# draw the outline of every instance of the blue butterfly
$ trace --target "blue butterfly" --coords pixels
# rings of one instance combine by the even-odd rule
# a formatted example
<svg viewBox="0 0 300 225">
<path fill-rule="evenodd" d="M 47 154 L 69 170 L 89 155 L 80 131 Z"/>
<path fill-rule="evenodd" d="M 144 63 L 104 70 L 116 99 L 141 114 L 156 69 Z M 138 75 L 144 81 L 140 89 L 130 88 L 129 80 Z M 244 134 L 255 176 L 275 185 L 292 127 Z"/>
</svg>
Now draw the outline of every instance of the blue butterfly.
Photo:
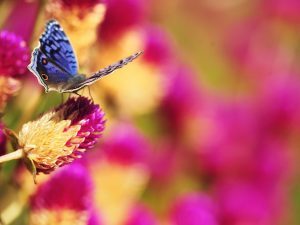
<svg viewBox="0 0 300 225">
<path fill-rule="evenodd" d="M 93 83 L 99 79 L 111 73 L 115 70 L 120 68 L 137 58 L 142 52 L 139 52 L 121 60 L 102 69 L 88 77 L 78 73 L 78 67 L 77 60 L 72 47 L 65 33 L 58 22 L 55 20 L 50 20 L 46 25 L 45 31 L 41 36 L 39 41 L 40 45 L 36 48 L 33 51 L 30 64 L 28 65 L 28 69 L 36 76 L 40 84 L 44 87 L 46 92 L 51 91 L 57 91 L 61 93 L 72 92 L 76 92 L 84 87 Z"/>
</svg>

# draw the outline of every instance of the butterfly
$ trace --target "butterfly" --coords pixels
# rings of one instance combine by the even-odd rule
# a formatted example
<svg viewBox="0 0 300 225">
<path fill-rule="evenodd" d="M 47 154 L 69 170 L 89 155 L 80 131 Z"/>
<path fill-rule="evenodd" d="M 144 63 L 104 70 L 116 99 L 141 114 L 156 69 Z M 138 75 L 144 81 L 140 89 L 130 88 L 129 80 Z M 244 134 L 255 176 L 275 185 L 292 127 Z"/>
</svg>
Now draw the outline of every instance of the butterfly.
<svg viewBox="0 0 300 225">
<path fill-rule="evenodd" d="M 72 47 L 68 38 L 57 20 L 50 20 L 47 24 L 44 32 L 39 39 L 39 46 L 32 51 L 31 62 L 28 66 L 28 68 L 37 78 L 40 84 L 44 87 L 46 92 L 55 91 L 62 93 L 71 92 L 76 92 L 86 86 L 90 85 L 105 76 L 124 66 L 138 57 L 143 52 L 139 52 L 121 60 L 102 69 L 88 77 L 78 72 L 78 63 Z"/>
</svg>

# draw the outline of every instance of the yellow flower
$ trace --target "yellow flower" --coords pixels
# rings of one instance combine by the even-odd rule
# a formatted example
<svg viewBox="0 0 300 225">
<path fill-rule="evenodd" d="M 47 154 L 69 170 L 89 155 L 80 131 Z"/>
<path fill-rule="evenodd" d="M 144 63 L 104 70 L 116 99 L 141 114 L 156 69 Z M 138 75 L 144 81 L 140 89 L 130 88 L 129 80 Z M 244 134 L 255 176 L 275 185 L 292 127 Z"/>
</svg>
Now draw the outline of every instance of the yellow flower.
<svg viewBox="0 0 300 225">
<path fill-rule="evenodd" d="M 80 65 L 85 67 L 89 62 L 89 54 L 92 46 L 95 42 L 97 38 L 97 27 L 102 21 L 104 17 L 106 8 L 104 4 L 97 1 L 77 1 L 57 0 L 53 0 L 48 2 L 46 9 L 48 19 L 52 19 L 54 18 L 58 20 L 66 32 L 75 50 Z"/>
<path fill-rule="evenodd" d="M 37 120 L 24 124 L 17 137 L 19 150 L 0 157 L 0 162 L 4 162 L 13 159 L 24 157 L 31 163 L 30 168 L 33 169 L 33 174 L 41 172 L 46 174 L 51 172 L 57 168 L 69 163 L 73 161 L 74 159 L 82 157 L 83 152 L 93 147 L 103 131 L 105 121 L 103 120 L 104 114 L 98 105 L 93 104 L 90 100 L 84 97 L 80 97 L 76 98 L 69 98 L 68 101 L 57 108 L 45 114 Z"/>
<path fill-rule="evenodd" d="M 142 115 L 154 111 L 165 94 L 167 80 L 159 68 L 142 60 L 144 56 L 142 54 L 140 58 L 131 64 L 126 66 L 123 70 L 117 71 L 113 74 L 100 81 L 95 83 L 91 88 L 95 101 L 105 105 L 103 101 L 109 99 L 111 104 L 116 107 L 114 111 L 118 110 L 120 114 L 128 116 Z M 94 61 L 92 69 L 95 70 L 108 65 L 116 60 L 132 53 L 139 49 L 143 49 L 142 36 L 137 32 L 129 32 L 121 39 L 112 45 L 106 45 L 101 49 L 95 49 L 95 54 L 93 57 Z"/>
</svg>

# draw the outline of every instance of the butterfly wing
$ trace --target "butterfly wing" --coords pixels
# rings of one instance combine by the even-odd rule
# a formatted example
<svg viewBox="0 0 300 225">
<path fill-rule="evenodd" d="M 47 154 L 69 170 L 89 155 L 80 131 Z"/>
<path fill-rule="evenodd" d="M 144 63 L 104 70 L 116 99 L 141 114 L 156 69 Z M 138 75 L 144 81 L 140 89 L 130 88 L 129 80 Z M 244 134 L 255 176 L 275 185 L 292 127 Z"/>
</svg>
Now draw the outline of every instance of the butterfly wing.
<svg viewBox="0 0 300 225">
<path fill-rule="evenodd" d="M 78 67 L 77 60 L 72 47 L 65 33 L 58 22 L 55 20 L 50 20 L 46 26 L 45 32 L 41 35 L 40 42 L 40 49 L 47 57 L 50 60 L 58 67 L 64 71 L 71 75 L 76 76 L 78 72 Z"/>
<path fill-rule="evenodd" d="M 47 23 L 44 33 L 40 36 L 40 45 L 36 48 L 34 50 L 32 54 L 31 62 L 28 68 L 37 77 L 40 84 L 44 86 L 46 91 L 53 90 L 61 92 L 66 88 L 64 87 L 72 85 L 68 83 L 83 81 L 84 77 L 78 74 L 78 67 L 76 58 L 74 52 L 70 43 L 66 35 L 57 21 L 52 20 Z"/>
<path fill-rule="evenodd" d="M 40 84 L 45 88 L 46 92 L 47 92 L 51 90 L 55 90 L 61 92 L 65 85 L 70 79 L 70 75 L 58 67 L 50 61 L 48 60 L 47 56 L 43 53 L 37 48 L 33 51 L 32 55 L 32 59 L 30 64 L 28 67 L 31 72 L 36 76 Z"/>
<path fill-rule="evenodd" d="M 75 84 L 69 87 L 67 87 L 69 88 L 63 91 L 66 92 L 73 92 L 79 90 L 84 87 L 88 85 L 90 85 L 98 80 L 103 77 L 107 75 L 108 75 L 116 70 L 121 68 L 134 60 L 144 52 L 139 52 L 132 55 L 106 67 L 100 70 L 89 77 L 84 79 L 83 81 L 75 83 Z"/>
<path fill-rule="evenodd" d="M 78 67 L 77 60 L 72 47 L 65 33 L 58 22 L 55 20 L 51 20 L 47 23 L 45 31 L 42 35 L 40 39 L 40 49 L 47 57 L 47 58 L 52 60 L 59 67 L 66 72 L 73 76 L 77 75 L 78 71 Z"/>
</svg>

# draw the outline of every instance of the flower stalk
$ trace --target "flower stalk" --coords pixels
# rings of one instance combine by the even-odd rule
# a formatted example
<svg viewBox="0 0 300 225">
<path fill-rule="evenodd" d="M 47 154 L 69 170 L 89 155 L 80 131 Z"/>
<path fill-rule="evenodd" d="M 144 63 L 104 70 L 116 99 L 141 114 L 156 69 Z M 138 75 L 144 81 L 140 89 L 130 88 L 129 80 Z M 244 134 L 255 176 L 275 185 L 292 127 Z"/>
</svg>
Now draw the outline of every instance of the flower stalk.
<svg viewBox="0 0 300 225">
<path fill-rule="evenodd" d="M 15 151 L 4 155 L 2 156 L 0 156 L 0 163 L 2 163 L 13 160 L 23 158 L 24 154 L 24 151 L 21 149 L 19 149 Z"/>
</svg>

